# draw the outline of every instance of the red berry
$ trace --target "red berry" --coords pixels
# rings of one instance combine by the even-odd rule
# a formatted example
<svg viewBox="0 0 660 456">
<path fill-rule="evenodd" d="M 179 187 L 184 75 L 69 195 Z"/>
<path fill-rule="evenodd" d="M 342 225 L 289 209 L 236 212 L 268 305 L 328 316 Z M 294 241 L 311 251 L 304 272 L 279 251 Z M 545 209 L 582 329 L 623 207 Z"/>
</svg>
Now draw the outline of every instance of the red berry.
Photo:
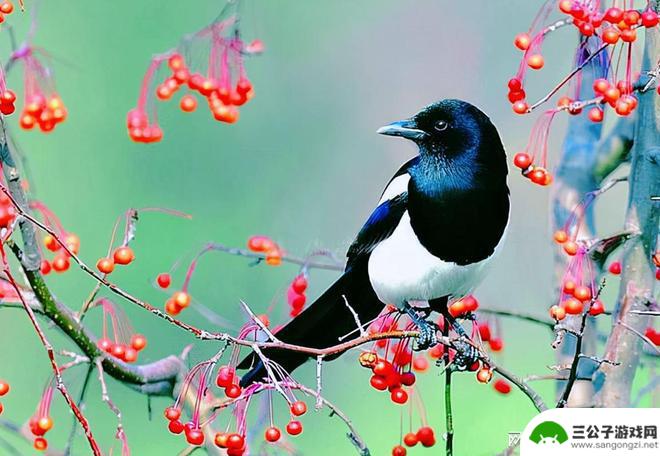
<svg viewBox="0 0 660 456">
<path fill-rule="evenodd" d="M 0 381 L 0 397 L 5 396 L 10 390 L 10 386 L 8 382 L 1 380 Z"/>
<path fill-rule="evenodd" d="M 51 271 L 51 264 L 45 259 L 41 261 L 40 270 L 40 271 L 42 275 L 46 275 L 50 273 Z"/>
<path fill-rule="evenodd" d="M 60 273 L 64 272 L 69 269 L 70 265 L 70 261 L 68 256 L 64 255 L 57 255 L 53 260 L 51 264 L 54 271 Z"/>
<path fill-rule="evenodd" d="M 198 446 L 204 444 L 204 433 L 198 428 L 186 428 L 185 433 L 186 439 L 189 444 Z"/>
<path fill-rule="evenodd" d="M 621 40 L 628 43 L 634 42 L 637 38 L 637 33 L 635 29 L 625 29 L 627 30 L 622 30 L 621 35 Z"/>
<path fill-rule="evenodd" d="M 420 428 L 417 432 L 417 437 L 419 441 L 422 445 L 426 447 L 432 447 L 435 443 L 435 437 L 434 432 L 432 428 L 428 426 L 425 426 Z"/>
<path fill-rule="evenodd" d="M 488 342 L 491 338 L 491 332 L 489 326 L 487 322 L 482 322 L 478 323 L 478 328 L 481 339 L 484 342 Z"/>
<path fill-rule="evenodd" d="M 468 295 L 461 299 L 466 307 L 467 312 L 473 312 L 477 310 L 479 306 L 477 299 L 473 296 L 472 295 Z"/>
<path fill-rule="evenodd" d="M 370 379 L 370 382 L 371 386 L 377 390 L 382 391 L 386 390 L 388 386 L 386 378 L 382 376 L 377 375 L 373 375 Z"/>
<path fill-rule="evenodd" d="M 568 314 L 575 315 L 580 314 L 582 311 L 584 306 L 582 302 L 578 300 L 573 298 L 569 298 L 562 303 L 562 306 Z"/>
<path fill-rule="evenodd" d="M 448 311 L 451 316 L 456 317 L 460 316 L 468 312 L 467 306 L 463 300 L 459 300 L 449 305 Z"/>
<path fill-rule="evenodd" d="M 416 377 L 414 373 L 412 372 L 405 372 L 400 375 L 400 381 L 402 385 L 407 386 L 412 386 L 416 381 Z"/>
<path fill-rule="evenodd" d="M 531 43 L 531 39 L 528 33 L 521 33 L 515 36 L 514 44 L 518 49 L 523 50 L 523 51 L 528 49 Z"/>
<path fill-rule="evenodd" d="M 114 262 L 112 259 L 108 258 L 102 258 L 97 261 L 96 266 L 99 271 L 104 274 L 110 274 L 114 269 Z"/>
<path fill-rule="evenodd" d="M 558 5 L 558 6 L 560 10 L 561 11 L 566 14 L 570 14 L 572 10 L 573 6 L 573 2 L 570 0 L 561 0 Z"/>
<path fill-rule="evenodd" d="M 619 275 L 622 271 L 622 267 L 620 262 L 619 261 L 615 261 L 610 264 L 610 265 L 608 269 L 611 274 L 615 275 Z"/>
<path fill-rule="evenodd" d="M 303 427 L 301 422 L 296 420 L 292 420 L 287 424 L 286 429 L 287 433 L 293 436 L 295 436 L 301 434 L 303 430 Z"/>
<path fill-rule="evenodd" d="M 378 360 L 373 368 L 373 372 L 376 376 L 377 375 L 385 377 L 393 371 L 393 367 L 388 361 L 381 359 L 379 360 Z"/>
<path fill-rule="evenodd" d="M 306 413 L 307 409 L 307 407 L 304 401 L 296 401 L 291 405 L 290 409 L 292 414 L 296 416 L 301 416 Z"/>
<path fill-rule="evenodd" d="M 217 447 L 222 448 L 227 448 L 227 444 L 230 434 L 223 432 L 219 432 L 215 434 L 214 443 Z"/>
<path fill-rule="evenodd" d="M 221 388 L 225 388 L 233 384 L 234 380 L 235 373 L 234 369 L 229 366 L 222 366 L 218 371 L 216 382 L 217 386 Z"/>
<path fill-rule="evenodd" d="M 42 437 L 39 437 L 34 440 L 34 448 L 39 451 L 44 451 L 48 448 L 48 443 L 46 439 Z"/>
<path fill-rule="evenodd" d="M 604 16 L 604 20 L 611 23 L 616 24 L 618 24 L 623 18 L 624 13 L 621 9 L 614 7 L 612 7 L 607 9 Z"/>
<path fill-rule="evenodd" d="M 489 383 L 492 378 L 493 374 L 491 369 L 486 367 L 482 367 L 482 368 L 478 370 L 476 376 L 477 380 L 481 383 Z"/>
<path fill-rule="evenodd" d="M 513 78 L 508 81 L 508 87 L 510 91 L 521 91 L 522 89 L 522 84 L 521 80 L 516 78 Z"/>
<path fill-rule="evenodd" d="M 502 394 L 509 394 L 511 390 L 511 386 L 510 385 L 506 380 L 502 379 L 498 379 L 494 384 L 493 386 L 495 390 Z"/>
<path fill-rule="evenodd" d="M 632 26 L 637 25 L 641 18 L 641 16 L 639 12 L 635 10 L 631 9 L 632 10 L 625 11 L 623 15 L 623 20 L 627 25 Z"/>
<path fill-rule="evenodd" d="M 391 400 L 395 403 L 399 404 L 403 404 L 407 402 L 408 398 L 408 393 L 407 395 L 406 391 L 401 388 L 394 388 L 391 392 Z"/>
<path fill-rule="evenodd" d="M 489 346 L 492 351 L 498 352 L 502 350 L 503 348 L 503 342 L 501 338 L 491 338 L 489 342 Z"/>
<path fill-rule="evenodd" d="M 537 70 L 541 69 L 544 65 L 544 59 L 542 55 L 540 54 L 533 54 L 529 56 L 528 56 L 526 60 L 527 65 L 531 68 Z"/>
<path fill-rule="evenodd" d="M 297 276 L 292 283 L 292 288 L 295 292 L 299 294 L 303 294 L 306 290 L 308 286 L 308 282 L 305 276 L 301 274 L 301 275 Z"/>
<path fill-rule="evenodd" d="M 518 101 L 513 104 L 513 111 L 518 114 L 523 114 L 527 113 L 529 108 L 528 104 L 524 101 Z"/>
<path fill-rule="evenodd" d="M 413 359 L 413 370 L 417 371 L 418 372 L 422 372 L 426 371 L 429 367 L 429 363 L 427 359 L 423 356 L 418 356 Z"/>
<path fill-rule="evenodd" d="M 565 252 L 570 256 L 572 256 L 576 255 L 578 250 L 578 246 L 576 242 L 572 241 L 567 241 L 564 245 L 563 247 Z"/>
<path fill-rule="evenodd" d="M 112 342 L 109 339 L 105 338 L 99 338 L 97 342 L 97 347 L 101 350 L 105 352 L 109 352 L 112 346 Z"/>
<path fill-rule="evenodd" d="M 616 29 L 612 27 L 608 28 L 602 32 L 602 38 L 605 43 L 612 45 L 616 44 L 620 37 L 620 32 Z"/>
<path fill-rule="evenodd" d="M 240 449 L 244 447 L 245 443 L 245 439 L 242 435 L 235 433 L 228 435 L 227 442 L 227 448 L 232 449 Z"/>
<path fill-rule="evenodd" d="M 575 288 L 574 297 L 581 301 L 585 301 L 590 300 L 592 295 L 591 290 L 589 287 L 585 286 L 579 286 Z"/>
<path fill-rule="evenodd" d="M 392 452 L 392 456 L 406 456 L 407 452 L 406 448 L 400 445 L 396 445 L 398 446 L 393 447 Z"/>
<path fill-rule="evenodd" d="M 140 334 L 134 334 L 131 338 L 130 344 L 132 348 L 136 350 L 136 351 L 140 351 L 142 350 L 146 347 L 147 343 L 146 337 Z"/>
<path fill-rule="evenodd" d="M 130 247 L 126 246 L 122 246 L 114 250 L 113 256 L 114 262 L 121 265 L 127 265 L 133 261 L 135 257 L 133 251 Z"/>
<path fill-rule="evenodd" d="M 524 152 L 520 152 L 514 155 L 514 160 L 513 162 L 515 166 L 523 170 L 526 170 L 532 163 L 532 159 L 530 155 L 528 153 Z"/>
<path fill-rule="evenodd" d="M 187 112 L 194 112 L 197 107 L 197 100 L 194 96 L 190 94 L 186 94 L 181 98 L 180 103 L 180 107 L 182 111 Z"/>
<path fill-rule="evenodd" d="M 125 351 L 123 356 L 121 359 L 126 362 L 128 363 L 132 363 L 136 361 L 138 357 L 138 351 L 133 348 L 129 346 L 125 347 Z"/>
<path fill-rule="evenodd" d="M 178 420 L 180 418 L 181 414 L 181 410 L 175 407 L 168 407 L 167 409 L 166 407 L 164 414 L 166 418 L 170 421 Z"/>
<path fill-rule="evenodd" d="M 594 107 L 589 110 L 588 114 L 588 118 L 593 122 L 597 123 L 602 121 L 604 117 L 604 113 L 603 110 L 597 107 Z"/>
<path fill-rule="evenodd" d="M 9 1 L 4 1 L 0 6 L 0 11 L 4 14 L 8 14 L 12 13 L 14 8 L 12 3 Z"/>
<path fill-rule="evenodd" d="M 550 309 L 550 316 L 555 319 L 555 320 L 560 321 L 564 319 L 566 315 L 566 310 L 562 307 L 557 305 L 553 305 Z"/>
<path fill-rule="evenodd" d="M 177 420 L 172 420 L 168 425 L 168 429 L 171 433 L 176 434 L 180 434 L 182 433 L 184 429 L 184 424 Z"/>
<path fill-rule="evenodd" d="M 277 442 L 281 437 L 281 433 L 280 429 L 274 426 L 273 426 L 266 428 L 265 435 L 265 440 L 272 443 Z"/>
<path fill-rule="evenodd" d="M 589 315 L 594 316 L 600 315 L 601 314 L 605 312 L 605 310 L 603 302 L 599 300 L 597 300 L 592 303 L 590 310 L 589 308 Z"/>
<path fill-rule="evenodd" d="M 240 386 L 236 384 L 232 384 L 232 385 L 227 386 L 224 391 L 225 391 L 225 395 L 229 398 L 234 399 L 240 397 L 242 390 Z"/>
<path fill-rule="evenodd" d="M 524 100 L 526 97 L 526 93 L 523 89 L 519 91 L 510 91 L 508 94 L 508 98 L 509 102 L 514 103 L 518 101 Z"/>
<path fill-rule="evenodd" d="M 157 277 L 157 282 L 160 287 L 164 289 L 165 289 L 169 287 L 171 283 L 171 277 L 169 273 L 160 273 Z"/>
<path fill-rule="evenodd" d="M 657 13 L 650 9 L 648 9 L 642 13 L 641 18 L 641 22 L 643 26 L 648 28 L 655 27 L 659 22 L 659 18 Z"/>
<path fill-rule="evenodd" d="M 125 348 L 124 344 L 116 343 L 111 345 L 109 353 L 113 356 L 119 359 L 123 359 L 125 352 Z"/>
<path fill-rule="evenodd" d="M 418 443 L 418 439 L 416 434 L 411 432 L 405 435 L 403 439 L 404 444 L 409 447 L 413 447 Z"/>
</svg>

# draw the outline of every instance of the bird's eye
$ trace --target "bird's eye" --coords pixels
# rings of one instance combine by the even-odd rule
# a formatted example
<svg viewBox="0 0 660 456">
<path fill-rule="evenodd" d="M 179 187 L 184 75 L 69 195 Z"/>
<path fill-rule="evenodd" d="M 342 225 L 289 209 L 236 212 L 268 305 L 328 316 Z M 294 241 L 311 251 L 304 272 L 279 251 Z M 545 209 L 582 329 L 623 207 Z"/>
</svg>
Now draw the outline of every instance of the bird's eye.
<svg viewBox="0 0 660 456">
<path fill-rule="evenodd" d="M 447 129 L 449 125 L 448 122 L 447 122 L 443 120 L 438 120 L 434 125 L 434 129 L 437 131 L 443 131 Z"/>
</svg>

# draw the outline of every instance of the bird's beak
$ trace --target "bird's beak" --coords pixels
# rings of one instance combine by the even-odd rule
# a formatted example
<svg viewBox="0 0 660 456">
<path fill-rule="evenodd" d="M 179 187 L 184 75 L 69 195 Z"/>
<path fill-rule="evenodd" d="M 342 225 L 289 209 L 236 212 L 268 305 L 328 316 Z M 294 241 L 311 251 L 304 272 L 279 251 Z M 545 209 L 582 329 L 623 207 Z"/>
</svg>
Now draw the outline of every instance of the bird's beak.
<svg viewBox="0 0 660 456">
<path fill-rule="evenodd" d="M 394 136 L 400 136 L 408 139 L 415 140 L 423 139 L 428 134 L 422 130 L 418 129 L 416 123 L 412 120 L 404 120 L 389 124 L 378 129 L 376 133 L 380 134 Z"/>
</svg>

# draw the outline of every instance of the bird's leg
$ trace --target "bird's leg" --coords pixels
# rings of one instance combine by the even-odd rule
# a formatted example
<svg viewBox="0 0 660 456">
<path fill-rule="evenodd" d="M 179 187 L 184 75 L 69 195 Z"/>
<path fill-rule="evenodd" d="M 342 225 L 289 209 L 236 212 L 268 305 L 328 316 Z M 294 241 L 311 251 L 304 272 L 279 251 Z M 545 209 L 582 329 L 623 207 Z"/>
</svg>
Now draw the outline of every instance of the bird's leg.
<svg viewBox="0 0 660 456">
<path fill-rule="evenodd" d="M 459 336 L 461 338 L 453 343 L 456 353 L 453 362 L 449 368 L 456 371 L 465 371 L 479 359 L 479 352 L 469 341 L 467 333 L 461 325 L 447 312 L 443 312 L 446 323 L 450 324 Z"/>
<path fill-rule="evenodd" d="M 437 329 L 436 325 L 420 316 L 416 309 L 415 309 L 406 302 L 403 308 L 408 315 L 419 330 L 419 335 L 415 349 L 417 351 L 427 350 L 430 347 L 435 346 L 438 342 L 436 334 Z"/>
</svg>

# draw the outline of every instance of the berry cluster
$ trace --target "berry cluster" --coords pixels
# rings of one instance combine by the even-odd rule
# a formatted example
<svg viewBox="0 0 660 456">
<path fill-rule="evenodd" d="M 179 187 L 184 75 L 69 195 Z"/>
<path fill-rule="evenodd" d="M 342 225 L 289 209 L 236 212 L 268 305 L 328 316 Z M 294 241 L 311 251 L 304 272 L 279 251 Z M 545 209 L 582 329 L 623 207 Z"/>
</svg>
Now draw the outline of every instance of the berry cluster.
<svg viewBox="0 0 660 456">
<path fill-rule="evenodd" d="M 169 421 L 168 428 L 171 433 L 178 434 L 184 433 L 186 441 L 191 445 L 199 446 L 203 444 L 205 440 L 205 435 L 201 428 L 200 417 L 200 406 L 208 387 L 208 379 L 214 363 L 208 361 L 194 366 L 187 375 L 177 398 L 173 406 L 166 408 L 165 413 L 165 417 Z M 196 397 L 192 418 L 190 421 L 184 424 L 180 421 L 181 415 L 181 403 L 192 388 L 196 388 L 196 391 L 191 391 Z"/>
<path fill-rule="evenodd" d="M 602 13 L 598 7 L 598 2 L 588 3 L 571 0 L 561 0 L 558 4 L 559 10 L 570 17 L 574 26 L 585 36 L 599 35 L 605 43 L 614 45 L 620 40 L 625 43 L 634 42 L 637 38 L 636 28 L 640 26 L 651 28 L 656 26 L 659 22 L 657 13 L 648 7 L 643 13 L 633 9 L 624 10 L 614 6 L 607 9 Z"/>
<path fill-rule="evenodd" d="M 216 385 L 220 388 L 224 389 L 224 393 L 228 398 L 233 399 L 240 397 L 242 390 L 239 384 L 239 380 L 236 374 L 235 368 L 230 365 L 226 365 L 219 368 L 216 379 Z"/>
<path fill-rule="evenodd" d="M 71 264 L 70 255 L 66 249 L 62 248 L 61 242 L 65 245 L 68 250 L 74 254 L 78 254 L 80 247 L 80 240 L 77 235 L 66 231 L 58 217 L 43 203 L 39 201 L 34 200 L 29 203 L 30 208 L 41 216 L 46 226 L 55 232 L 55 236 L 49 234 L 45 234 L 39 247 L 42 259 L 40 267 L 41 274 L 46 275 L 53 271 L 59 273 L 63 273 L 69 269 Z M 48 260 L 43 250 L 42 245 L 46 250 L 54 253 L 52 260 Z"/>
<path fill-rule="evenodd" d="M 53 271 L 60 273 L 67 271 L 70 267 L 70 254 L 64 249 L 63 249 L 57 239 L 53 236 L 49 234 L 44 236 L 42 241 L 45 248 L 50 251 L 56 253 L 50 262 L 44 257 L 41 262 L 40 270 L 43 275 L 46 275 Z M 70 233 L 66 233 L 62 237 L 67 248 L 73 253 L 77 254 L 80 247 L 80 241 L 77 235 Z"/>
<path fill-rule="evenodd" d="M 559 230 L 554 233 L 553 237 L 556 243 L 562 246 L 563 250 L 570 258 L 559 292 L 560 300 L 558 304 L 551 306 L 549 311 L 551 317 L 558 321 L 562 320 L 568 315 L 582 315 L 586 305 L 589 315 L 596 316 L 605 312 L 604 304 L 596 296 L 593 268 L 585 248 L 573 238 L 571 238 L 565 230 Z M 576 233 L 577 229 L 572 230 Z M 569 218 L 569 226 L 571 221 Z"/>
<path fill-rule="evenodd" d="M 546 101 L 567 83 L 572 96 L 565 95 L 560 97 L 555 108 L 549 110 L 536 122 L 526 150 L 515 155 L 514 163 L 531 182 L 544 187 L 552 183 L 552 175 L 547 169 L 547 145 L 550 125 L 556 113 L 564 111 L 576 116 L 589 107 L 587 115 L 592 122 L 602 122 L 604 118 L 604 107 L 609 105 L 618 116 L 628 116 L 636 109 L 638 101 L 634 94 L 632 62 L 632 44 L 637 38 L 637 28 L 642 27 L 652 28 L 658 26 L 659 21 L 658 14 L 648 6 L 643 12 L 632 9 L 625 10 L 612 6 L 601 13 L 600 2 L 592 1 L 560 0 L 557 4 L 559 11 L 567 16 L 563 20 L 547 26 L 543 24 L 555 10 L 552 2 L 548 2 L 540 11 L 528 32 L 515 35 L 514 46 L 525 53 L 515 76 L 508 81 L 508 98 L 514 112 L 518 114 L 527 114 Z M 589 100 L 579 99 L 582 71 L 577 71 L 566 78 L 543 99 L 532 106 L 527 103 L 524 82 L 527 69 L 538 70 L 544 67 L 545 62 L 541 50 L 543 42 L 547 35 L 566 25 L 572 25 L 577 28 L 583 37 L 576 56 L 577 69 L 581 69 L 591 60 L 595 58 L 590 68 L 602 73 L 593 84 L 594 98 Z M 611 66 L 611 62 L 615 60 L 614 47 L 623 42 L 619 59 L 627 52 L 626 65 L 617 65 Z M 585 51 L 591 42 L 602 46 L 591 56 Z M 608 56 L 607 46 L 611 49 Z"/>
<path fill-rule="evenodd" d="M 249 238 L 247 245 L 249 250 L 256 253 L 260 253 L 265 255 L 266 264 L 273 266 L 277 266 L 281 264 L 283 252 L 279 245 L 270 238 L 266 236 L 257 235 Z"/>
<path fill-rule="evenodd" d="M 362 366 L 370 369 L 373 374 L 370 379 L 370 383 L 373 388 L 379 391 L 389 390 L 391 402 L 398 404 L 404 404 L 408 401 L 409 395 L 404 387 L 411 387 L 416 382 L 416 377 L 414 373 L 410 371 L 402 371 L 402 366 L 410 363 L 412 357 L 410 352 L 405 349 L 396 348 L 394 364 L 387 360 L 379 358 L 375 352 L 365 352 L 360 355 L 359 360 Z"/>
<path fill-rule="evenodd" d="M 5 381 L 0 379 L 0 397 L 2 397 L 6 395 L 10 391 L 10 387 L 9 383 Z M 1 402 L 0 403 L 0 414 L 2 414 L 4 409 L 4 408 Z"/>
<path fill-rule="evenodd" d="M 181 290 L 173 293 L 170 298 L 166 302 L 165 307 L 165 311 L 170 315 L 174 316 L 178 315 L 181 311 L 189 306 L 191 302 L 191 296 L 185 291 Z"/>
<path fill-rule="evenodd" d="M 223 13 L 218 20 L 184 40 L 178 48 L 153 58 L 143 80 L 137 106 L 127 114 L 127 124 L 129 137 L 136 142 L 148 143 L 160 141 L 164 134 L 159 126 L 155 114 L 150 122 L 148 112 L 152 112 L 154 102 L 153 97 L 162 101 L 169 100 L 181 88 L 186 87 L 190 92 L 183 95 L 179 101 L 179 106 L 182 111 L 188 113 L 195 111 L 198 103 L 193 91 L 206 99 L 210 110 L 215 120 L 231 124 L 237 122 L 239 115 L 238 108 L 253 98 L 254 91 L 245 71 L 243 60 L 246 55 L 260 53 L 263 49 L 261 42 L 257 40 L 247 46 L 241 39 L 238 28 L 239 20 L 235 13 L 228 17 Z M 154 86 L 156 74 L 166 61 L 170 72 L 161 83 Z M 198 68 L 194 68 L 200 48 L 208 56 Z"/>
<path fill-rule="evenodd" d="M 464 297 L 449 304 L 448 309 L 449 314 L 454 318 L 459 317 L 463 317 L 472 312 L 476 311 L 480 305 L 477 300 L 473 295 L 469 295 Z"/>
<path fill-rule="evenodd" d="M 43 64 L 39 57 L 42 52 L 39 48 L 26 44 L 12 54 L 11 61 L 16 62 L 22 62 L 24 71 L 24 104 L 19 121 L 20 127 L 26 130 L 30 130 L 38 126 L 41 131 L 45 133 L 50 132 L 67 118 L 67 110 L 62 100 L 55 89 L 55 83 L 52 70 Z"/>
<path fill-rule="evenodd" d="M 305 293 L 308 286 L 308 281 L 305 273 L 302 273 L 296 276 L 287 289 L 287 301 L 290 307 L 290 316 L 295 317 L 301 313 L 306 302 L 306 297 Z"/>
<path fill-rule="evenodd" d="M 403 436 L 403 442 L 407 447 L 411 448 L 417 445 L 418 443 L 425 447 L 431 447 L 435 445 L 436 439 L 433 428 L 429 426 L 422 426 L 415 432 L 409 432 Z M 407 453 L 407 449 L 401 445 L 397 445 L 392 450 L 392 456 L 405 456 Z"/>
<path fill-rule="evenodd" d="M 143 350 L 147 344 L 147 340 L 145 336 L 135 333 L 126 315 L 121 308 L 106 298 L 101 298 L 95 304 L 95 306 L 101 306 L 103 310 L 103 326 L 102 337 L 97 340 L 97 347 L 102 351 L 116 358 L 128 363 L 132 363 L 137 361 L 139 352 Z M 112 330 L 112 338 L 108 337 L 108 319 Z"/>
<path fill-rule="evenodd" d="M 550 127 L 555 116 L 558 110 L 549 110 L 537 119 L 532 129 L 526 150 L 515 154 L 513 162 L 516 167 L 520 169 L 523 176 L 527 178 L 533 183 L 540 186 L 547 186 L 551 184 L 553 180 L 552 174 L 547 169 L 548 141 Z"/>
<path fill-rule="evenodd" d="M 34 448 L 39 451 L 45 451 L 48 447 L 48 443 L 44 436 L 48 432 L 53 428 L 54 423 L 50 415 L 50 408 L 54 390 L 52 378 L 46 386 L 43 393 L 35 413 L 28 421 L 28 427 L 30 431 L 35 438 L 33 444 Z"/>
<path fill-rule="evenodd" d="M 481 341 L 488 343 L 491 351 L 495 352 L 499 352 L 503 350 L 504 344 L 502 338 L 493 336 L 493 332 L 488 322 L 486 321 L 481 321 L 477 324 L 477 328 Z"/>
<path fill-rule="evenodd" d="M 132 249 L 126 245 L 118 247 L 113 251 L 112 256 L 104 257 L 99 259 L 96 264 L 97 269 L 102 273 L 106 275 L 112 273 L 116 265 L 128 265 L 135 259 L 135 255 Z"/>
</svg>

